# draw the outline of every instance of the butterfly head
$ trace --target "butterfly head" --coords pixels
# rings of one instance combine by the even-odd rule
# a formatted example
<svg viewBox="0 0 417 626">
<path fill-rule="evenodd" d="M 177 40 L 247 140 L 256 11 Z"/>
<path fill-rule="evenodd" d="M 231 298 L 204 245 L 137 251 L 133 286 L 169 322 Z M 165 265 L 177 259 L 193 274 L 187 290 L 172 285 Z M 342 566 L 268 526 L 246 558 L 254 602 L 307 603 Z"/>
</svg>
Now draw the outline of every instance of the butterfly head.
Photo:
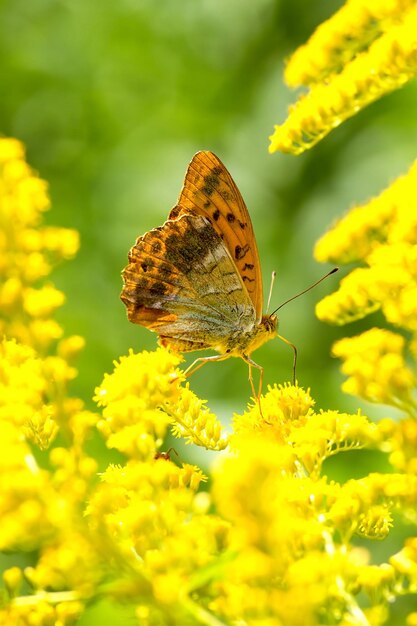
<svg viewBox="0 0 417 626">
<path fill-rule="evenodd" d="M 265 329 L 265 331 L 275 336 L 277 331 L 278 325 L 278 317 L 274 314 L 270 314 L 272 315 L 263 315 L 262 317 L 261 324 Z"/>
<path fill-rule="evenodd" d="M 263 315 L 261 321 L 253 329 L 250 339 L 250 343 L 247 349 L 247 353 L 249 354 L 268 341 L 276 336 L 277 332 L 278 320 L 276 315 Z"/>
<path fill-rule="evenodd" d="M 260 325 L 262 329 L 262 344 L 277 336 L 278 326 L 278 317 L 274 314 L 272 315 L 263 315 L 261 320 Z"/>
</svg>

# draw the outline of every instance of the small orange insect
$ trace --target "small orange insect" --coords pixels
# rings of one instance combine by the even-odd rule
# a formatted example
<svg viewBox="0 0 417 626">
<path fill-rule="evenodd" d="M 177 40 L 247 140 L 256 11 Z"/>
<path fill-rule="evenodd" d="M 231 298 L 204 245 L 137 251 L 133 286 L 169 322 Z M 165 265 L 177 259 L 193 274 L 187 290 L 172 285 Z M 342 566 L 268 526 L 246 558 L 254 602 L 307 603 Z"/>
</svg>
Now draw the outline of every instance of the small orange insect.
<svg viewBox="0 0 417 626">
<path fill-rule="evenodd" d="M 260 263 L 254 232 L 248 211 L 241 195 L 229 172 L 217 156 L 207 150 L 195 154 L 189 165 L 177 204 L 171 211 L 166 222 L 137 239 L 128 256 L 129 264 L 123 271 L 124 286 L 120 297 L 126 306 L 129 320 L 158 333 L 160 343 L 182 352 L 213 348 L 219 355 L 197 358 L 184 373 L 188 376 L 207 362 L 220 361 L 233 356 L 242 358 L 249 366 L 249 378 L 254 398 L 259 398 L 262 389 L 263 368 L 251 359 L 252 352 L 269 340 L 277 336 L 293 348 L 295 372 L 296 347 L 277 333 L 278 320 L 276 314 L 263 315 L 263 293 Z M 252 367 L 260 371 L 258 394 L 254 389 Z"/>
<path fill-rule="evenodd" d="M 168 461 L 172 460 L 171 459 L 171 454 L 172 450 L 178 457 L 178 454 L 174 448 L 170 447 L 166 452 L 156 452 L 154 456 L 155 461 L 156 460 L 161 459 Z"/>
</svg>

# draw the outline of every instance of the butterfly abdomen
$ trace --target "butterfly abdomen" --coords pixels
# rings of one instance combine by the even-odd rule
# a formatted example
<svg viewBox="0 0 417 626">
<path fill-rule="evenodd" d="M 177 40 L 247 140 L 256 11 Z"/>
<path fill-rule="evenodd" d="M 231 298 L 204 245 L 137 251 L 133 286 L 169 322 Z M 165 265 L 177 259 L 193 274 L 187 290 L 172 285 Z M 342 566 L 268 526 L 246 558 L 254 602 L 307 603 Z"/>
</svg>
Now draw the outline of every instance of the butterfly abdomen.
<svg viewBox="0 0 417 626">
<path fill-rule="evenodd" d="M 201 342 L 175 338 L 175 340 L 169 337 L 165 336 L 159 336 L 159 344 L 164 347 L 168 347 L 174 350 L 174 351 L 183 353 L 190 352 L 207 349 L 207 344 L 201 340 Z"/>
</svg>

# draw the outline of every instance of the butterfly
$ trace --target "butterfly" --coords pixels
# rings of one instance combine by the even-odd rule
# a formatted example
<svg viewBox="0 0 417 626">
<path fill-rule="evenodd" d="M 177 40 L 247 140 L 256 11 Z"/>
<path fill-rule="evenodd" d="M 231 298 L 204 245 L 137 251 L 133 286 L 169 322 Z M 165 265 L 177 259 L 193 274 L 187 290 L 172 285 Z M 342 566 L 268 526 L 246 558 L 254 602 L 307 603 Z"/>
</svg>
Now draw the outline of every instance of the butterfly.
<svg viewBox="0 0 417 626">
<path fill-rule="evenodd" d="M 263 379 L 263 368 L 250 358 L 253 351 L 277 335 L 292 347 L 296 358 L 296 347 L 277 333 L 277 315 L 263 315 L 263 295 L 261 269 L 255 237 L 250 217 L 242 197 L 229 172 L 217 156 L 208 150 L 195 153 L 188 167 L 177 205 L 172 209 L 165 223 L 138 238 L 128 254 L 129 263 L 122 273 L 124 284 L 120 299 L 126 304 L 129 321 L 146 327 L 158 334 L 160 344 L 181 352 L 188 352 L 211 348 L 220 354 L 196 359 L 184 373 L 188 376 L 207 362 L 224 360 L 230 357 L 241 357 L 249 366 L 249 379 L 254 398 L 260 398 Z M 253 367 L 260 371 L 259 389 L 255 391 L 252 371 Z"/>
</svg>

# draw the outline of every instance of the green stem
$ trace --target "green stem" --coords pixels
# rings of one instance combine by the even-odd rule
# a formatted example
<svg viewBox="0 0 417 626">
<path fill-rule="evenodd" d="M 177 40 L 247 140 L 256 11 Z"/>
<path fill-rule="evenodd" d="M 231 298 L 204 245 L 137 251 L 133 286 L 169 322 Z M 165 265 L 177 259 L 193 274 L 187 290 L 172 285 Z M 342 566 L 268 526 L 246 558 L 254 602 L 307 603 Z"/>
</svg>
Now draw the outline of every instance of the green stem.
<svg viewBox="0 0 417 626">
<path fill-rule="evenodd" d="M 36 605 L 41 601 L 45 601 L 50 604 L 58 604 L 63 602 L 76 601 L 81 600 L 81 596 L 76 592 L 72 591 L 48 592 L 44 591 L 40 591 L 35 594 L 26 596 L 20 596 L 13 599 L 12 604 L 20 607 Z"/>
</svg>

